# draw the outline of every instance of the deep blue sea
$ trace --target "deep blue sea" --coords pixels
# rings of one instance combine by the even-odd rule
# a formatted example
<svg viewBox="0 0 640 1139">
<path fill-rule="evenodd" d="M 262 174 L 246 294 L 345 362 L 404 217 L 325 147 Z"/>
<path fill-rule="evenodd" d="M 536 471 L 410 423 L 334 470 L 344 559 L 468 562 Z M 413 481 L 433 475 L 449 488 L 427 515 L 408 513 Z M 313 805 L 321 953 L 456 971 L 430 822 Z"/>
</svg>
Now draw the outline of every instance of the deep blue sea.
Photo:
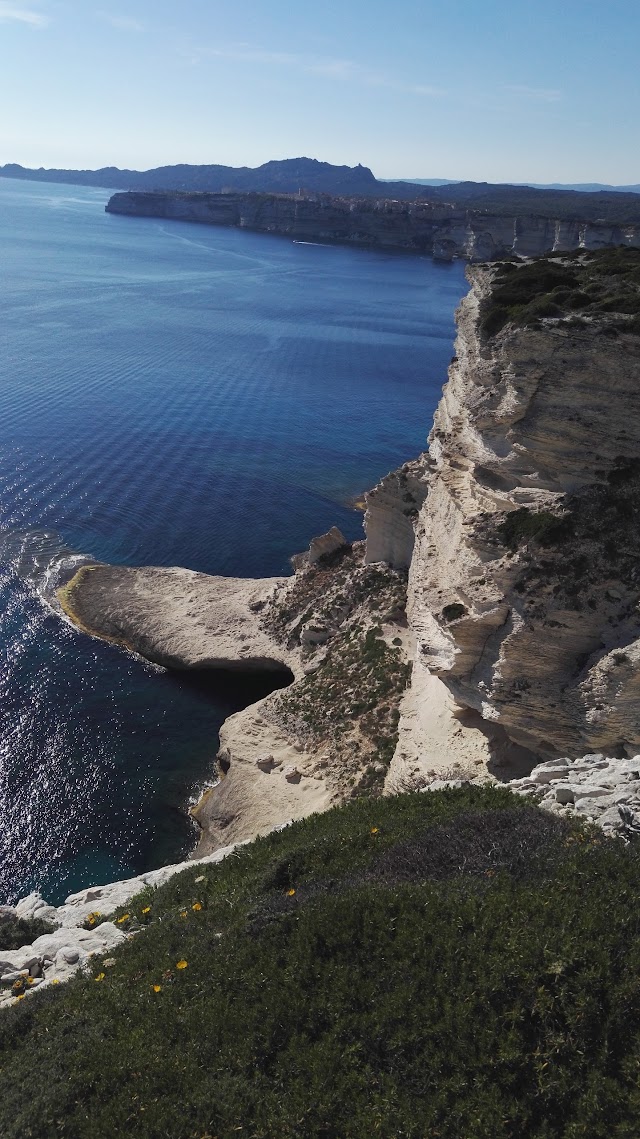
<svg viewBox="0 0 640 1139">
<path fill-rule="evenodd" d="M 285 238 L 181 223 L 105 215 L 109 191 L 0 180 L 0 902 L 11 901 L 35 887 L 55 902 L 84 885 L 131 875 L 185 856 L 196 840 L 186 808 L 210 774 L 223 718 L 267 689 L 258 682 L 170 675 L 116 648 L 77 633 L 45 604 L 54 581 L 82 555 L 118 564 L 180 565 L 217 575 L 258 576 L 289 572 L 288 557 L 335 523 L 352 539 L 362 536 L 361 518 L 348 501 L 423 447 L 452 351 L 454 308 L 466 289 L 463 264 L 442 265 L 420 257 L 292 242 Z"/>
</svg>

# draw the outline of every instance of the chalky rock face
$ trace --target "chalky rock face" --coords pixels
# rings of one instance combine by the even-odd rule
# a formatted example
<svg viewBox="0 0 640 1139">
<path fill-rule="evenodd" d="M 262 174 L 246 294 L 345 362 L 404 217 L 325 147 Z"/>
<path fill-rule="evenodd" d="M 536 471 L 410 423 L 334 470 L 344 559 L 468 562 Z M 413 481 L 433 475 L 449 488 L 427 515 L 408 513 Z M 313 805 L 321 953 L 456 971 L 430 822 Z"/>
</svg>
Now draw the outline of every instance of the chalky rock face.
<svg viewBox="0 0 640 1139">
<path fill-rule="evenodd" d="M 529 216 L 493 216 L 483 211 L 468 210 L 445 203 L 343 198 L 324 195 L 297 196 L 262 193 L 153 192 L 129 191 L 114 194 L 108 202 L 107 213 L 169 218 L 283 234 L 299 240 L 312 240 L 408 249 L 433 255 L 441 261 L 460 257 L 479 262 L 512 253 L 530 256 L 551 251 L 624 245 L 640 248 L 640 225 L 618 225 L 596 222 L 569 222 Z"/>
<path fill-rule="evenodd" d="M 406 569 L 410 566 L 414 545 L 414 526 L 428 491 L 429 456 L 423 455 L 416 460 L 406 463 L 399 469 L 389 473 L 370 491 L 365 495 L 366 509 L 364 524 L 367 540 L 365 563 L 385 562 L 396 569 Z"/>
<path fill-rule="evenodd" d="M 492 287 L 492 269 L 477 267 L 468 270 L 473 289 L 459 308 L 456 353 L 430 435 L 428 495 L 418 517 L 409 586 L 409 613 L 420 660 L 446 684 L 459 707 L 473 709 L 535 755 L 634 754 L 640 749 L 640 541 L 638 510 L 640 499 L 640 338 L 624 331 L 608 336 L 606 324 L 596 319 L 575 329 L 567 319 L 543 320 L 534 328 L 508 326 L 490 340 L 481 333 L 480 308 Z"/>
<path fill-rule="evenodd" d="M 344 536 L 337 526 L 333 526 L 327 533 L 313 538 L 310 544 L 308 555 L 308 564 L 312 565 L 317 563 L 323 558 L 329 557 L 349 544 Z"/>
<path fill-rule="evenodd" d="M 272 597 L 274 590 L 286 583 L 286 578 L 244 579 L 215 577 L 177 567 L 122 567 L 96 564 L 82 567 L 69 582 L 57 592 L 57 600 L 69 617 L 84 631 L 123 645 L 162 667 L 182 669 L 209 668 L 278 672 L 288 668 L 291 656 L 262 631 L 256 615 Z"/>
</svg>

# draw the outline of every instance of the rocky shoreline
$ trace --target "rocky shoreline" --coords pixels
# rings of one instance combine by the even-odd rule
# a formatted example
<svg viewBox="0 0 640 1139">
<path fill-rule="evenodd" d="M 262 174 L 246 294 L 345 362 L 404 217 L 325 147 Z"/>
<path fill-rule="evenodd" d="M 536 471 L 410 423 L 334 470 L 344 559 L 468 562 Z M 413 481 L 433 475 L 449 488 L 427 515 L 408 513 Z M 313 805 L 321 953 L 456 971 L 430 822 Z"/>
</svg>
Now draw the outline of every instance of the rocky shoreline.
<svg viewBox="0 0 640 1139">
<path fill-rule="evenodd" d="M 79 971 L 93 969 L 98 958 L 102 967 L 109 967 L 111 951 L 137 932 L 135 922 L 122 925 L 99 919 L 128 904 L 143 890 L 160 886 L 176 874 L 195 865 L 210 866 L 218 864 L 242 844 L 235 843 L 201 858 L 163 867 L 131 879 L 88 888 L 69 896 L 61 907 L 52 907 L 37 893 L 32 893 L 12 907 L 0 907 L 0 924 L 3 915 L 48 921 L 54 929 L 17 950 L 0 950 L 0 1008 L 13 1004 L 22 996 L 68 980 Z M 627 841 L 640 833 L 640 755 L 626 760 L 595 753 L 573 759 L 561 758 L 540 763 L 525 777 L 507 782 L 506 786 L 516 794 L 530 798 L 547 811 L 569 818 L 576 816 L 601 828 L 606 835 Z M 458 787 L 469 782 L 483 782 L 474 772 L 456 774 L 453 770 L 450 778 L 432 778 L 424 785 L 403 788 L 426 793 Z M 282 829 L 287 822 L 271 829 Z"/>
<path fill-rule="evenodd" d="M 307 554 L 295 559 L 293 577 L 248 581 L 210 577 L 181 569 L 84 566 L 57 594 L 64 611 L 83 631 L 121 643 L 167 668 L 269 669 L 292 682 L 228 719 L 220 732 L 219 781 L 193 812 L 203 831 L 196 853 L 214 861 L 233 845 L 358 795 L 431 790 L 496 779 L 555 813 L 579 816 L 624 839 L 640 831 L 640 581 L 638 563 L 640 460 L 640 351 L 633 304 L 640 306 L 637 254 L 632 261 L 574 261 L 566 271 L 546 262 L 534 269 L 530 314 L 496 314 L 497 300 L 518 293 L 518 267 L 470 269 L 471 291 L 459 309 L 456 351 L 425 454 L 391 473 L 367 495 L 366 542 L 349 545 L 337 529 L 315 540 Z M 7 973 L 31 971 L 34 982 L 60 978 L 110 946 L 91 942 L 95 931 L 83 929 L 73 941 L 37 944 L 2 957 Z M 113 908 L 156 879 L 146 876 L 68 898 L 60 926 L 81 929 L 83 909 L 98 897 Z M 558 276 L 571 280 L 586 314 L 579 321 L 559 308 Z M 21 901 L 16 910 L 52 917 L 40 898 Z M 102 937 L 124 936 L 105 922 Z"/>
<path fill-rule="evenodd" d="M 56 594 L 65 615 L 83 632 L 115 642 L 164 667 L 181 670 L 204 669 L 263 673 L 274 677 L 274 692 L 227 719 L 221 728 L 215 786 L 207 788 L 191 812 L 201 831 L 195 857 L 268 832 L 283 822 L 323 810 L 376 783 L 381 789 L 397 738 L 398 710 L 413 650 L 404 612 L 407 574 L 385 567 L 369 567 L 364 560 L 364 542 L 351 547 L 336 528 L 313 541 L 308 552 L 293 559 L 297 571 L 292 577 L 254 580 L 218 578 L 177 568 L 84 566 Z M 345 671 L 345 657 L 366 698 L 359 709 L 345 706 L 342 724 L 335 708 L 325 723 L 323 709 L 335 687 L 334 671 Z M 386 741 L 383 754 L 376 734 Z"/>
<path fill-rule="evenodd" d="M 588 754 L 634 755 L 640 750 L 637 537 L 635 518 L 640 458 L 640 361 L 629 301 L 640 303 L 634 276 L 638 255 L 627 251 L 628 262 L 583 253 L 579 259 L 469 269 L 472 289 L 459 308 L 456 352 L 434 421 L 428 452 L 389 475 L 367 494 L 366 543 L 349 547 L 337 530 L 315 541 L 290 578 L 243 582 L 174 570 L 85 567 L 59 595 L 67 614 L 96 635 L 119 639 L 147 658 L 168 667 L 270 667 L 290 670 L 292 685 L 231 717 L 222 728 L 219 762 L 223 780 L 193 812 L 203 831 L 198 853 L 205 853 L 366 791 L 393 791 L 455 769 L 506 782 L 526 775 L 541 759 Z M 523 273 L 532 314 L 489 332 L 486 321 L 507 286 L 513 291 Z M 553 286 L 568 281 L 587 316 L 577 320 L 554 301 L 569 292 Z"/>
<path fill-rule="evenodd" d="M 129 903 L 132 898 L 146 888 L 157 888 L 185 868 L 198 864 L 206 866 L 218 863 L 237 847 L 231 846 L 201 859 L 166 866 L 133 878 L 104 885 L 95 885 L 68 896 L 62 906 L 54 907 L 48 904 L 37 891 L 18 901 L 15 907 L 0 906 L 0 933 L 3 918 L 12 917 L 29 921 L 36 919 L 50 924 L 53 930 L 36 938 L 32 943 L 13 950 L 0 949 L 0 1008 L 16 1001 L 21 995 L 67 981 L 80 969 L 89 969 L 93 957 L 106 955 L 135 933 L 135 928 L 126 932 L 112 921 L 101 921 L 102 916 L 112 914 L 117 908 Z"/>
</svg>

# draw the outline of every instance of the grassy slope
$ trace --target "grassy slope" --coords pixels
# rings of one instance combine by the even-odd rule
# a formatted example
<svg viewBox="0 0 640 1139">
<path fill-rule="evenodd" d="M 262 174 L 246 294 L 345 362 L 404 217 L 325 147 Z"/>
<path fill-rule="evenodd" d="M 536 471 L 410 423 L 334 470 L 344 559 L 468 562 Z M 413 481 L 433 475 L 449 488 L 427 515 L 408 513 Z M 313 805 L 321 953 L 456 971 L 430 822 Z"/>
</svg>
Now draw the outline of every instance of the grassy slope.
<svg viewBox="0 0 640 1139">
<path fill-rule="evenodd" d="M 467 789 L 353 803 L 253 843 L 216 868 L 189 870 L 130 907 L 128 922 L 151 923 L 114 955 L 114 967 L 97 961 L 92 975 L 23 1001 L 0 1017 L 0 1134 L 6 1139 L 42 1136 L 231 1137 L 395 1137 L 469 1139 L 638 1136 L 640 1050 L 640 851 L 545 815 L 502 790 Z"/>
</svg>

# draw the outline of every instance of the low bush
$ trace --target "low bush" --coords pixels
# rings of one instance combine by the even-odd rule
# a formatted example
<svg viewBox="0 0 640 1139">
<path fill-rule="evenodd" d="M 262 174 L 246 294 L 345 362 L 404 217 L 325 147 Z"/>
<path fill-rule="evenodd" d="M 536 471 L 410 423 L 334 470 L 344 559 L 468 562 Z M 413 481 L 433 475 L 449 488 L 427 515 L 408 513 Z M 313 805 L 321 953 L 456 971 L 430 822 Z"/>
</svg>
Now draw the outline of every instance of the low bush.
<svg viewBox="0 0 640 1139">
<path fill-rule="evenodd" d="M 466 607 L 461 603 L 451 603 L 443 607 L 442 616 L 445 621 L 450 622 L 459 619 L 465 615 L 467 611 Z"/>
<path fill-rule="evenodd" d="M 0 1016 L 0 1133 L 4 1139 L 97 1139 L 134 1135 L 139 1139 L 210 1139 L 296 1137 L 300 1139 L 437 1139 L 620 1139 L 637 1135 L 640 1047 L 640 849 L 574 823 L 553 819 L 500 788 L 466 788 L 355 803 L 306 820 L 239 850 L 219 866 L 196 866 L 128 905 L 126 913 L 150 912 L 152 923 L 112 955 L 115 965 L 96 959 L 91 975 L 25 999 Z"/>
<path fill-rule="evenodd" d="M 483 302 L 481 325 L 484 336 L 490 339 L 508 323 L 518 326 L 536 326 L 542 318 L 559 318 L 578 311 L 600 320 L 608 314 L 626 314 L 635 318 L 640 311 L 640 250 L 619 247 L 593 252 L 577 251 L 572 254 L 545 255 L 524 263 L 518 269 L 498 263 L 492 293 Z M 604 330 L 624 330 L 638 334 L 637 320 L 604 326 Z"/>
<path fill-rule="evenodd" d="M 0 950 L 14 950 L 30 944 L 38 937 L 51 932 L 54 927 L 49 923 L 38 918 L 26 919 L 21 919 L 12 914 L 0 912 Z"/>
<path fill-rule="evenodd" d="M 562 540 L 569 534 L 570 522 L 569 518 L 560 517 L 548 511 L 534 511 L 526 507 L 522 507 L 507 514 L 505 519 L 498 527 L 498 533 L 503 544 L 513 551 L 530 540 L 535 540 L 541 545 L 552 545 Z"/>
</svg>

